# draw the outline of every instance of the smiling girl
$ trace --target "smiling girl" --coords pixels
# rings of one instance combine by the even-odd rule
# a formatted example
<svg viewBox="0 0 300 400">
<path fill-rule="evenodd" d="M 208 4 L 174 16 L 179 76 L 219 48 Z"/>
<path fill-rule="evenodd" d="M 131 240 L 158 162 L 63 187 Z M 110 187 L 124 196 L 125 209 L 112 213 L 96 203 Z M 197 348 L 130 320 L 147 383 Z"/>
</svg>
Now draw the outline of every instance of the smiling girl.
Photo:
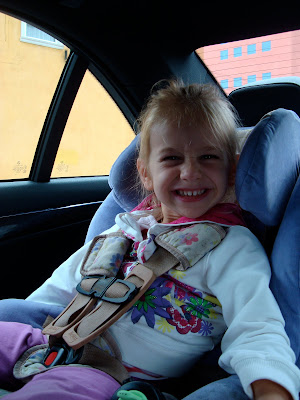
<svg viewBox="0 0 300 400">
<path fill-rule="evenodd" d="M 112 250 L 110 261 L 102 267 L 109 272 L 115 268 L 126 277 L 137 265 L 150 259 L 162 241 L 180 260 L 177 265 L 155 280 L 148 290 L 131 309 L 108 329 L 117 343 L 125 366 L 131 376 L 149 380 L 175 378 L 182 375 L 221 341 L 222 353 L 218 364 L 236 378 L 218 391 L 201 389 L 186 399 L 240 399 L 253 398 L 263 400 L 299 399 L 300 373 L 294 363 L 295 357 L 284 329 L 284 320 L 269 288 L 270 268 L 266 254 L 256 237 L 246 228 L 234 195 L 234 180 L 237 150 L 235 114 L 226 99 L 214 87 L 195 84 L 187 86 L 173 80 L 167 86 L 153 93 L 139 119 L 141 133 L 137 168 L 142 186 L 148 195 L 134 211 L 117 215 L 116 225 L 105 233 L 121 231 L 124 239 L 119 247 L 91 245 L 90 254 L 97 254 L 91 262 L 93 269 L 107 256 L 106 249 Z M 38 366 L 44 373 L 38 374 L 19 390 L 9 395 L 10 399 L 54 399 L 93 399 L 108 400 L 119 385 L 112 377 L 97 369 L 79 365 L 56 366 L 48 371 L 40 362 Z M 12 372 L 13 365 L 27 348 L 48 342 L 40 330 L 21 324 L 1 322 L 0 327 L 0 383 L 17 384 Z M 31 295 L 28 299 L 65 307 L 76 293 L 75 288 L 81 279 L 80 268 L 88 250 L 89 243 L 63 263 L 44 284 Z M 101 348 L 103 343 L 98 338 L 91 344 Z M 45 383 L 52 390 L 45 392 Z"/>
</svg>

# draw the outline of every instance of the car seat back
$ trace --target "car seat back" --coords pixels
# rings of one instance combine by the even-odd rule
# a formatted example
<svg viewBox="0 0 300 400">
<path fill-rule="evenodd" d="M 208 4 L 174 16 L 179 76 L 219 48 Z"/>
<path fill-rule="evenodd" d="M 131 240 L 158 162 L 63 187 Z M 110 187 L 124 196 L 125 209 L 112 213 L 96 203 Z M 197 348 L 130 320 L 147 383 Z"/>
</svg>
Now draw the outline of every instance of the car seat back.
<svg viewBox="0 0 300 400">
<path fill-rule="evenodd" d="M 292 111 L 278 109 L 264 117 L 253 130 L 244 147 L 238 165 L 236 179 L 236 192 L 238 201 L 243 210 L 248 212 L 245 217 L 249 224 L 251 229 L 261 240 L 268 253 L 271 251 L 274 239 L 299 173 L 299 156 L 300 148 L 299 117 Z"/>
<path fill-rule="evenodd" d="M 300 179 L 299 177 L 290 198 L 281 223 L 275 240 L 271 257 L 272 274 L 270 286 L 277 300 L 285 319 L 285 328 L 291 342 L 291 345 L 296 355 L 296 363 L 300 369 L 300 338 L 299 334 L 300 330 Z"/>
<path fill-rule="evenodd" d="M 271 112 L 259 122 L 252 132 L 245 144 L 238 165 L 236 179 L 236 188 L 237 198 L 242 208 L 252 215 L 265 229 L 265 235 L 260 238 L 265 246 L 270 258 L 272 273 L 270 286 L 283 314 L 286 324 L 286 330 L 297 359 L 297 365 L 300 366 L 300 339 L 299 335 L 300 327 L 300 227 L 300 120 L 297 114 L 291 111 L 281 109 Z M 270 227 L 274 227 L 272 234 L 270 239 Z"/>
</svg>

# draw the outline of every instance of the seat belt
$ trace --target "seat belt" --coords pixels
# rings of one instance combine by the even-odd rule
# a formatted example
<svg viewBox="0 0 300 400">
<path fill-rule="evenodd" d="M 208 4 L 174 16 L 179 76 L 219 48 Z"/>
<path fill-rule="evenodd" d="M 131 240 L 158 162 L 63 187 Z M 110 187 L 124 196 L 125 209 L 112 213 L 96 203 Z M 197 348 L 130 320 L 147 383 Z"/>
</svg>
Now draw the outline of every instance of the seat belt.
<svg viewBox="0 0 300 400">
<path fill-rule="evenodd" d="M 177 265 L 179 262 L 177 258 L 164 248 L 159 247 L 145 264 L 137 264 L 127 277 L 123 280 L 112 277 L 109 278 L 101 276 L 85 276 L 81 282 L 77 287 L 78 293 L 62 313 L 47 326 L 44 328 L 43 333 L 50 335 L 49 342 L 50 346 L 55 344 L 58 339 L 62 337 L 63 341 L 74 350 L 77 350 L 94 339 L 105 331 L 125 313 L 129 310 L 146 291 L 154 281 L 158 277 Z M 102 300 L 99 304 L 95 306 L 98 300 Z"/>
</svg>

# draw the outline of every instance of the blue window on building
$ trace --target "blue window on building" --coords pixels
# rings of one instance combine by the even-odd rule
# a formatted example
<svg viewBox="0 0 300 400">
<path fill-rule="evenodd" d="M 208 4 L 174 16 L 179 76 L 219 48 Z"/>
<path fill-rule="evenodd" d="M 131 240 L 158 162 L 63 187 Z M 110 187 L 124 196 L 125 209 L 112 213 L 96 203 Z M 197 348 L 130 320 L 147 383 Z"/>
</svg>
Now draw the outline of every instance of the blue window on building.
<svg viewBox="0 0 300 400">
<path fill-rule="evenodd" d="M 251 44 L 247 46 L 247 53 L 248 55 L 255 54 L 256 52 L 256 44 Z"/>
<path fill-rule="evenodd" d="M 234 78 L 234 87 L 238 87 L 242 86 L 242 77 L 236 77 L 238 78 Z"/>
<path fill-rule="evenodd" d="M 271 49 L 271 41 L 266 41 L 262 42 L 262 52 L 270 51 Z"/>
<path fill-rule="evenodd" d="M 221 80 L 220 83 L 222 88 L 224 89 L 228 89 L 229 85 L 229 80 L 227 79 L 223 79 L 225 80 Z"/>
<path fill-rule="evenodd" d="M 271 77 L 271 72 L 267 72 L 269 73 L 262 73 L 262 77 L 263 81 L 265 79 L 270 79 Z"/>
<path fill-rule="evenodd" d="M 223 60 L 228 59 L 228 50 L 224 50 L 220 51 L 220 59 Z"/>
<path fill-rule="evenodd" d="M 234 57 L 238 57 L 242 56 L 242 47 L 238 47 L 234 48 Z"/>
<path fill-rule="evenodd" d="M 251 83 L 256 81 L 256 75 L 249 75 L 247 78 L 247 83 Z"/>
</svg>

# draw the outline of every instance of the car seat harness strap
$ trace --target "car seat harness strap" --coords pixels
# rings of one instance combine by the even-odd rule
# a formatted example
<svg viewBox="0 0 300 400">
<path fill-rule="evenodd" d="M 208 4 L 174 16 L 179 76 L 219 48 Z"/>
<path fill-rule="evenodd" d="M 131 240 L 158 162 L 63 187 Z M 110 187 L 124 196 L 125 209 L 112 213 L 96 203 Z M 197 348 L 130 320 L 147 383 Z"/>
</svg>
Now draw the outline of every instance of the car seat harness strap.
<svg viewBox="0 0 300 400">
<path fill-rule="evenodd" d="M 138 262 L 125 278 L 121 279 L 119 270 L 123 260 L 133 242 L 119 232 L 107 235 L 100 235 L 93 240 L 81 267 L 82 280 L 77 286 L 77 294 L 61 314 L 43 329 L 43 333 L 49 336 L 49 344 L 38 348 L 31 348 L 20 358 L 15 367 L 14 373 L 15 377 L 22 380 L 48 369 L 66 365 L 78 366 L 83 365 L 102 370 L 122 382 L 130 376 L 123 365 L 120 350 L 107 329 L 132 307 L 158 277 L 174 268 L 182 271 L 190 267 L 207 253 L 219 244 L 226 234 L 226 229 L 217 224 L 203 223 L 191 225 L 183 228 L 173 227 L 161 233 L 154 238 L 156 249 L 149 259 L 142 264 Z M 106 343 L 104 347 L 108 347 L 110 351 L 105 351 L 91 342 L 98 337 Z M 198 241 L 189 240 L 196 234 Z M 116 254 L 119 258 L 117 262 L 110 262 L 116 259 Z"/>
<path fill-rule="evenodd" d="M 157 277 L 161 275 L 178 264 L 178 259 L 169 252 L 160 246 L 149 260 L 143 264 L 137 264 L 135 267 L 125 279 L 118 279 L 114 277 L 97 276 L 93 275 L 89 276 L 85 276 L 77 287 L 78 293 L 75 297 L 62 313 L 47 326 L 44 328 L 43 333 L 51 335 L 49 340 L 50 346 L 55 345 L 58 339 L 62 338 L 70 347 L 76 350 L 104 332 L 127 311 L 128 311 L 147 290 Z"/>
</svg>

